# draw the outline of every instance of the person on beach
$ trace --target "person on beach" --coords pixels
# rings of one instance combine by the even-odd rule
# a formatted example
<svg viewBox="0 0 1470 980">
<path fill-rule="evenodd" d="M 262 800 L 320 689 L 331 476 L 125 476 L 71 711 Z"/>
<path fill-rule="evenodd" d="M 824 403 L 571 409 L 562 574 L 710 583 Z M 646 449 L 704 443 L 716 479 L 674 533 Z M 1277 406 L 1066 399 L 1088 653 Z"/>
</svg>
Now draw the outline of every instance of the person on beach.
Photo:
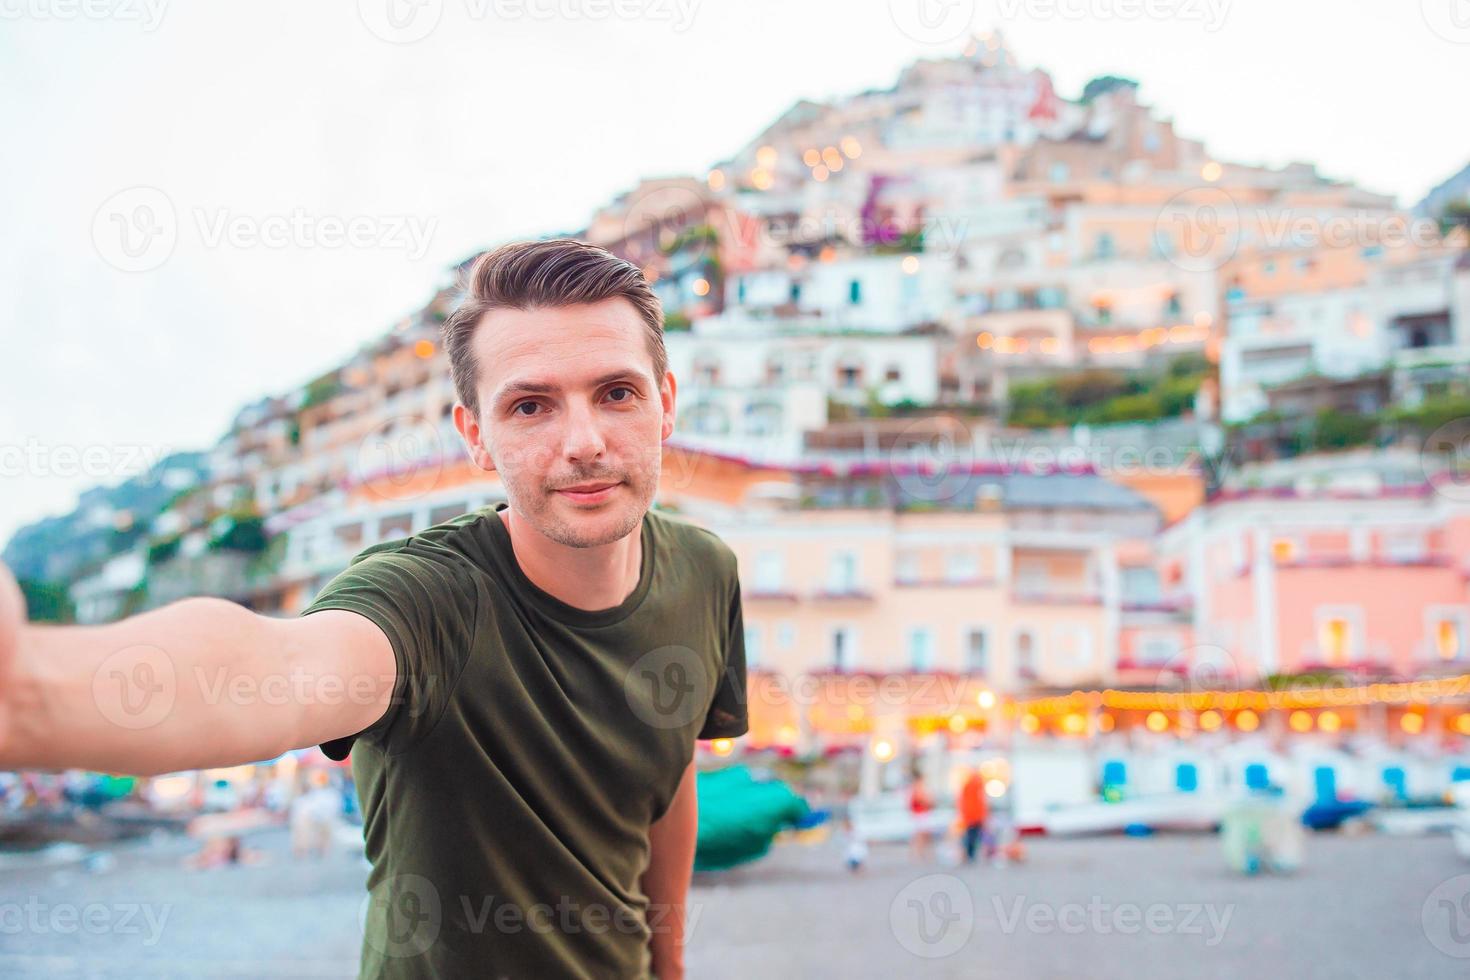
<svg viewBox="0 0 1470 980">
<path fill-rule="evenodd" d="M 989 814 L 988 802 L 985 791 L 984 780 L 978 769 L 970 770 L 961 788 L 958 799 L 958 815 L 962 830 L 964 862 L 972 865 L 975 861 L 979 847 L 984 841 L 988 852 L 990 848 L 986 825 Z"/>
<path fill-rule="evenodd" d="M 452 420 L 475 466 L 498 474 L 506 500 L 363 551 L 294 619 L 273 619 L 218 598 L 189 598 L 101 627 L 28 625 L 16 581 L 0 564 L 0 768 L 86 769 L 144 775 L 243 764 L 316 744 L 334 761 L 350 757 L 364 820 L 368 894 L 360 977 L 682 978 L 685 908 L 696 838 L 695 740 L 738 737 L 747 731 L 743 622 L 735 556 L 715 534 L 650 509 L 659 484 L 662 446 L 674 428 L 676 384 L 664 350 L 661 308 L 641 270 L 601 249 L 568 239 L 508 245 L 478 257 L 469 272 L 463 301 L 442 326 L 456 397 Z"/>
<path fill-rule="evenodd" d="M 921 774 L 915 774 L 911 783 L 909 794 L 909 807 L 913 821 L 913 834 L 911 840 L 911 853 L 915 860 L 924 861 L 929 858 L 932 842 L 931 814 L 935 807 L 935 803 L 927 788 L 926 782 Z"/>
</svg>

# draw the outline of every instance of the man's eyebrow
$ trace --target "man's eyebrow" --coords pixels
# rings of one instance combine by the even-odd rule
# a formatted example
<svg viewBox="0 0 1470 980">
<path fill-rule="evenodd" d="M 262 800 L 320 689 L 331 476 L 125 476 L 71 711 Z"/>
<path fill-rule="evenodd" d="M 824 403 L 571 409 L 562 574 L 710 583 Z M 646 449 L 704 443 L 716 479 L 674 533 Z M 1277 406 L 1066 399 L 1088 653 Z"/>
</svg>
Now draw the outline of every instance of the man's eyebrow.
<svg viewBox="0 0 1470 980">
<path fill-rule="evenodd" d="M 508 382 L 494 395 L 493 404 L 498 405 L 504 403 L 508 398 L 529 395 L 551 394 L 560 390 L 560 385 L 549 382 L 527 379 Z M 641 372 L 632 368 L 626 368 L 605 373 L 591 381 L 591 387 L 598 388 L 615 381 L 638 381 L 646 383 L 647 377 Z"/>
</svg>

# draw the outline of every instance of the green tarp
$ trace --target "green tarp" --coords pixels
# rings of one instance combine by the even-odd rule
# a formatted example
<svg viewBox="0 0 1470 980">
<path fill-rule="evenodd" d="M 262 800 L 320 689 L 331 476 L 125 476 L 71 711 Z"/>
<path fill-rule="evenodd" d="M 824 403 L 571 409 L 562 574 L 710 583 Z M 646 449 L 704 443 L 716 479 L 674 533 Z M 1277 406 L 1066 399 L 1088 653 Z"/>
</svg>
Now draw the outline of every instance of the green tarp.
<svg viewBox="0 0 1470 980">
<path fill-rule="evenodd" d="M 699 817 L 695 871 L 721 870 L 754 860 L 767 852 L 776 833 L 807 816 L 808 806 L 804 799 L 778 780 L 757 780 L 745 766 L 733 766 L 725 769 L 697 774 Z"/>
</svg>

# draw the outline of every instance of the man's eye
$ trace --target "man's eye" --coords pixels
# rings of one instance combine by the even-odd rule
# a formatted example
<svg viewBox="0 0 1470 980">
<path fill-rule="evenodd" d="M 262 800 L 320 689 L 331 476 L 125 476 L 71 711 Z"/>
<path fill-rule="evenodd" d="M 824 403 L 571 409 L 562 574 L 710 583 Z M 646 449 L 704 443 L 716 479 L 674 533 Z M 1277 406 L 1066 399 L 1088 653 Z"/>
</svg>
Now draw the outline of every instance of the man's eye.
<svg viewBox="0 0 1470 980">
<path fill-rule="evenodd" d="M 534 414 L 539 407 L 535 402 L 522 402 L 515 406 L 512 413 L 528 416 Z M 528 408 L 532 411 L 522 411 Z"/>
<path fill-rule="evenodd" d="M 621 392 L 626 393 L 626 397 L 618 398 L 613 398 L 614 401 L 626 401 L 633 397 L 636 393 L 630 388 L 626 386 L 620 386 L 612 389 L 608 392 L 610 399 L 616 392 Z"/>
</svg>

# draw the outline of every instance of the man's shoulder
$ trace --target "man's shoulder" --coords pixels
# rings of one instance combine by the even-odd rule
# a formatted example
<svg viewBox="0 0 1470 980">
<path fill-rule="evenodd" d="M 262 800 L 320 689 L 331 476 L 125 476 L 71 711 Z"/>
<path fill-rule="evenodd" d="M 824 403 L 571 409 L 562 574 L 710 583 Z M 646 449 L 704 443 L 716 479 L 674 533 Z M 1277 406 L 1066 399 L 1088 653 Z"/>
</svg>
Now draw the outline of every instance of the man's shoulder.
<svg viewBox="0 0 1470 980">
<path fill-rule="evenodd" d="M 666 511 L 650 509 L 645 518 L 655 522 L 663 532 L 671 549 L 702 567 L 716 570 L 723 577 L 735 578 L 737 569 L 736 556 L 728 544 L 714 532 L 683 517 Z"/>
<path fill-rule="evenodd" d="M 422 529 L 406 536 L 385 540 L 360 551 L 349 561 L 349 568 L 364 562 L 384 560 L 469 569 L 473 567 L 470 545 L 480 540 L 483 532 L 482 522 L 494 512 L 486 507 Z"/>
</svg>

